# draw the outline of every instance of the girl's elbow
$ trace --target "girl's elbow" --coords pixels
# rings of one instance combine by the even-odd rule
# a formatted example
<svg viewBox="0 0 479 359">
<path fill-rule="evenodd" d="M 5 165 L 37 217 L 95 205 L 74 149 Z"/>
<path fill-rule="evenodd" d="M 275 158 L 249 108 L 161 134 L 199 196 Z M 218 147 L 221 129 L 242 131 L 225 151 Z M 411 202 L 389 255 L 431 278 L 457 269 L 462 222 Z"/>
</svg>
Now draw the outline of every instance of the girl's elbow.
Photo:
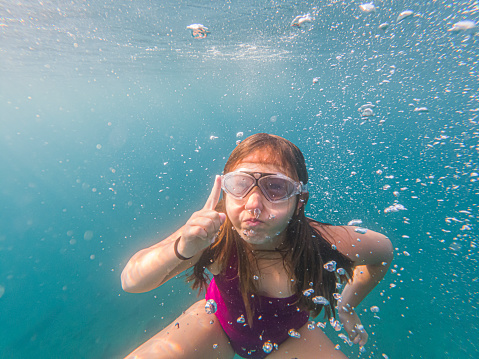
<svg viewBox="0 0 479 359">
<path fill-rule="evenodd" d="M 382 246 L 382 251 L 383 263 L 386 262 L 389 266 L 391 263 L 394 257 L 394 249 L 392 243 L 389 238 L 388 238 L 384 236 Z"/>
<path fill-rule="evenodd" d="M 121 275 L 121 284 L 122 288 L 125 292 L 132 293 L 140 293 L 144 291 L 139 290 L 139 289 L 137 285 L 132 279 L 128 272 L 124 270 Z"/>
</svg>

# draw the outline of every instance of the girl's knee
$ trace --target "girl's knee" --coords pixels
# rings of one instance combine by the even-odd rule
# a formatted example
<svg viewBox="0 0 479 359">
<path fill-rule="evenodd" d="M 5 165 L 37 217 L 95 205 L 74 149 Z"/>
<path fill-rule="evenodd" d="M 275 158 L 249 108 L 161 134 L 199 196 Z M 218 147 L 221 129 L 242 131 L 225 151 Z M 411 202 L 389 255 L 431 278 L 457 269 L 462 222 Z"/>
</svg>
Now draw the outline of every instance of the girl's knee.
<svg viewBox="0 0 479 359">
<path fill-rule="evenodd" d="M 154 359 L 173 358 L 177 359 L 188 358 L 232 358 L 234 354 L 227 337 L 217 319 L 215 315 L 206 313 L 204 308 L 205 300 L 201 300 L 193 305 L 168 326 L 134 351 L 128 358 L 143 359 L 156 358 Z"/>
</svg>

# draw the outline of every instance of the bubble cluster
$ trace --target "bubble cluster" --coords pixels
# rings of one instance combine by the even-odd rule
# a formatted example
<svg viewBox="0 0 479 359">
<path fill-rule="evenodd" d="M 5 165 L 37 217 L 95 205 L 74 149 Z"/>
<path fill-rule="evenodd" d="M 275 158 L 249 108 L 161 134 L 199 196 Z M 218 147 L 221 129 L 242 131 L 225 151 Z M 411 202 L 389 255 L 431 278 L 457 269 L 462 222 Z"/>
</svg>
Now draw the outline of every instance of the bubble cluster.
<svg viewBox="0 0 479 359">
<path fill-rule="evenodd" d="M 407 210 L 402 204 L 396 203 L 384 209 L 384 213 L 389 213 L 402 211 Z"/>
</svg>

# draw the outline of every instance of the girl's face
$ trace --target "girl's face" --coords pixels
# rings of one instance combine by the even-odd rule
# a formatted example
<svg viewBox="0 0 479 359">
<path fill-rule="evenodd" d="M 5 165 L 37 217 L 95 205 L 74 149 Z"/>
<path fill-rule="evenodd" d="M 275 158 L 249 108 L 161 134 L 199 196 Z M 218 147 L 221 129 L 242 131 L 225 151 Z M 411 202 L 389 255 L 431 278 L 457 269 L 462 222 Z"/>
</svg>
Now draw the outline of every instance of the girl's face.
<svg viewBox="0 0 479 359">
<path fill-rule="evenodd" d="M 226 193 L 226 212 L 235 229 L 245 241 L 251 244 L 257 249 L 275 249 L 283 242 L 285 234 L 285 230 L 297 207 L 297 196 L 293 196 L 287 200 L 275 203 L 268 201 L 263 194 L 257 185 L 242 199 L 237 199 Z M 252 154 L 236 165 L 232 171 L 237 171 L 271 173 L 281 173 L 291 178 L 291 174 L 287 173 L 278 166 L 274 164 L 259 163 L 260 156 Z"/>
</svg>

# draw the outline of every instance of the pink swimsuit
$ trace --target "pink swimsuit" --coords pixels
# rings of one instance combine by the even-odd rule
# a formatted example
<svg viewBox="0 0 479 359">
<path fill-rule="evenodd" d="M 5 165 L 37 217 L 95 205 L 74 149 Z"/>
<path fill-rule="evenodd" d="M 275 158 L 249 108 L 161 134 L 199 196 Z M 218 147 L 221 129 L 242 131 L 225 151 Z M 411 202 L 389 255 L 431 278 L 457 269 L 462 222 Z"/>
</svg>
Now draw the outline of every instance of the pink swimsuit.
<svg viewBox="0 0 479 359">
<path fill-rule="evenodd" d="M 246 311 L 239 288 L 239 279 L 237 275 L 237 257 L 235 252 L 230 264 L 224 272 L 214 276 L 208 287 L 206 294 L 206 299 L 213 299 L 217 305 L 216 317 L 229 339 L 232 347 L 237 354 L 244 358 L 264 358 L 268 355 L 263 349 L 264 343 L 269 342 L 279 345 L 289 337 L 288 333 L 290 329 L 298 330 L 308 322 L 309 312 L 300 310 L 295 303 L 297 299 L 296 295 L 286 298 L 272 298 L 257 295 L 250 300 L 254 309 L 253 326 L 249 327 L 246 321 Z"/>
</svg>

